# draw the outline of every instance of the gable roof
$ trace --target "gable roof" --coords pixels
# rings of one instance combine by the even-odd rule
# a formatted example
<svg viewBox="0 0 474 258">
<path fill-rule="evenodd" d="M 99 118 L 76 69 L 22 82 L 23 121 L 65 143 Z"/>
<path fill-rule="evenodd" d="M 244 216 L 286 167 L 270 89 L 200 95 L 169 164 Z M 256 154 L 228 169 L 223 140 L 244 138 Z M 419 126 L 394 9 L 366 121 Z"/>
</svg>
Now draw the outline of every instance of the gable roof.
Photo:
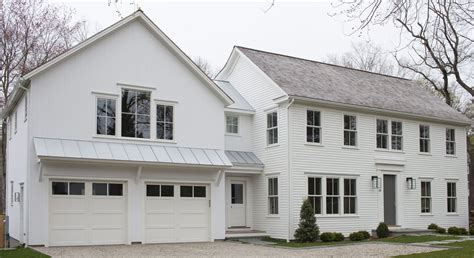
<svg viewBox="0 0 474 258">
<path fill-rule="evenodd" d="M 254 109 L 247 101 L 233 86 L 230 82 L 226 81 L 218 80 L 214 80 L 214 81 L 227 95 L 233 99 L 234 103 L 226 108 L 233 109 L 240 111 L 252 112 L 256 111 Z"/>
<path fill-rule="evenodd" d="M 21 97 L 22 94 L 17 94 L 20 87 L 29 87 L 29 81 L 36 76 L 59 64 L 66 59 L 76 54 L 82 50 L 92 45 L 97 41 L 103 38 L 124 26 L 136 20 L 138 20 L 149 29 L 152 34 L 159 40 L 179 59 L 215 94 L 224 102 L 226 106 L 232 104 L 233 100 L 208 77 L 163 31 L 161 31 L 158 27 L 149 17 L 145 15 L 143 11 L 139 9 L 133 13 L 101 31 L 47 62 L 35 68 L 23 76 L 15 86 L 10 99 L 2 113 L 2 117 L 6 117 L 16 104 L 18 96 Z"/>
<path fill-rule="evenodd" d="M 400 112 L 406 114 L 465 124 L 472 124 L 471 120 L 445 103 L 432 93 L 421 87 L 411 80 L 364 71 L 315 61 L 237 46 L 235 47 L 278 85 L 288 96 L 305 98 L 316 101 L 322 101 L 337 104 L 343 104 L 383 110 L 390 112 Z"/>
</svg>

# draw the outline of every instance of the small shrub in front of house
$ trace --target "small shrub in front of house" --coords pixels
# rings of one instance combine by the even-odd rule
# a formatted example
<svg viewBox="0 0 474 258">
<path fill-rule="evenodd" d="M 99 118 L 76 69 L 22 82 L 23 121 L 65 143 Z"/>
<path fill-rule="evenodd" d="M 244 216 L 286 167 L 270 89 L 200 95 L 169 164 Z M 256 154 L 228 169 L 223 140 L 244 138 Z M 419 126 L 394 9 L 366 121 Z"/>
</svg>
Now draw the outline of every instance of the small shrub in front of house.
<svg viewBox="0 0 474 258">
<path fill-rule="evenodd" d="M 350 240 L 353 241 L 359 241 L 366 240 L 370 238 L 370 234 L 366 231 L 357 231 L 359 232 L 354 232 L 349 235 Z"/>
<path fill-rule="evenodd" d="M 469 233 L 470 235 L 474 235 L 474 225 L 471 225 L 470 230 L 469 228 Z"/>
<path fill-rule="evenodd" d="M 377 237 L 380 238 L 385 238 L 389 236 L 389 231 L 388 227 L 385 223 L 381 222 L 378 226 L 376 230 L 377 234 Z"/>
<path fill-rule="evenodd" d="M 456 227 L 452 226 L 454 227 L 449 227 L 448 230 L 448 234 L 455 235 L 467 235 L 468 233 L 466 229 L 461 227 Z"/>
<path fill-rule="evenodd" d="M 319 233 L 319 229 L 316 223 L 316 220 L 313 208 L 309 200 L 307 198 L 301 206 L 299 226 L 294 235 L 296 241 L 301 242 L 314 242 L 318 239 Z"/>
<path fill-rule="evenodd" d="M 344 241 L 345 238 L 343 234 L 341 233 L 334 233 L 336 243 L 337 242 Z"/>
<path fill-rule="evenodd" d="M 427 229 L 436 230 L 440 227 L 436 224 L 432 223 L 427 227 L 429 228 Z"/>
<path fill-rule="evenodd" d="M 326 242 L 334 242 L 336 238 L 335 234 L 332 232 L 325 232 L 320 235 L 320 237 L 321 241 Z"/>
<path fill-rule="evenodd" d="M 467 232 L 466 228 L 461 227 L 460 229 L 459 227 L 459 231 L 461 235 L 468 235 L 468 230 Z"/>
<path fill-rule="evenodd" d="M 438 227 L 436 230 L 437 233 L 440 234 L 445 234 L 446 233 L 446 229 L 441 227 Z"/>
</svg>

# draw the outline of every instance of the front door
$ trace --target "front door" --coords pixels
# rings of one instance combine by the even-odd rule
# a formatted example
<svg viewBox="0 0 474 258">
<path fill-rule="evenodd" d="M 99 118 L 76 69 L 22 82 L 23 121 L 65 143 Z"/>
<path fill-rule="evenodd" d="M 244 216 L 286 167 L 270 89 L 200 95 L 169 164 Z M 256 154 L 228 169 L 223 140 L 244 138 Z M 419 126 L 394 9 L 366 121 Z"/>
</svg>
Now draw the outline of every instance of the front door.
<svg viewBox="0 0 474 258">
<path fill-rule="evenodd" d="M 231 181 L 230 208 L 230 227 L 242 227 L 246 226 L 246 215 L 245 192 L 245 181 Z"/>
<path fill-rule="evenodd" d="M 396 225 L 396 180 L 395 182 L 396 176 L 394 175 L 384 175 L 383 179 L 384 197 L 384 220 L 385 224 L 390 225 Z"/>
</svg>

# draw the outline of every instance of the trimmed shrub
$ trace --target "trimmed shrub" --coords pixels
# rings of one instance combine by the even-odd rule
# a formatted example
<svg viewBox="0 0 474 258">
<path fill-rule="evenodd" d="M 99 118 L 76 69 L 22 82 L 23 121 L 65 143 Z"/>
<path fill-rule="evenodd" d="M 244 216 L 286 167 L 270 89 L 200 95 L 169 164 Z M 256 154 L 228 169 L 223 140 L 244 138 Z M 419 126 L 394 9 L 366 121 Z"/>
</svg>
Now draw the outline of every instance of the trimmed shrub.
<svg viewBox="0 0 474 258">
<path fill-rule="evenodd" d="M 465 229 L 467 228 L 461 228 L 463 227 L 459 228 L 458 228 L 461 235 L 467 235 L 468 233 L 469 232 Z"/>
<path fill-rule="evenodd" d="M 353 241 L 360 241 L 364 240 L 364 234 L 359 231 L 360 232 L 354 232 L 349 235 L 350 240 Z"/>
<path fill-rule="evenodd" d="M 474 225 L 471 225 L 470 230 L 469 228 L 469 233 L 470 235 L 474 235 Z"/>
<path fill-rule="evenodd" d="M 381 222 L 378 226 L 376 230 L 377 234 L 377 237 L 380 238 L 385 238 L 389 236 L 389 231 L 388 227 L 385 223 Z"/>
<path fill-rule="evenodd" d="M 454 226 L 449 228 L 448 229 L 448 234 L 455 235 L 467 235 L 468 233 L 466 229 L 465 228 L 455 227 Z"/>
<path fill-rule="evenodd" d="M 445 234 L 446 233 L 446 229 L 441 227 L 438 227 L 436 231 L 438 234 Z"/>
<path fill-rule="evenodd" d="M 363 235 L 365 240 L 366 239 L 370 239 L 371 236 L 369 232 L 367 231 L 358 231 L 361 232 Z"/>
<path fill-rule="evenodd" d="M 321 241 L 326 242 L 331 242 L 335 241 L 336 237 L 334 233 L 332 232 L 325 232 L 320 235 L 320 237 Z"/>
<path fill-rule="evenodd" d="M 344 241 L 345 238 L 343 234 L 341 233 L 334 233 L 336 243 L 337 242 Z"/>
<path fill-rule="evenodd" d="M 431 223 L 428 227 L 428 229 L 436 230 L 440 227 L 439 226 L 433 223 Z"/>
<path fill-rule="evenodd" d="M 319 229 L 316 223 L 316 220 L 313 208 L 309 200 L 307 198 L 301 206 L 299 226 L 294 235 L 296 240 L 299 242 L 313 242 L 317 240 L 319 235 Z"/>
</svg>

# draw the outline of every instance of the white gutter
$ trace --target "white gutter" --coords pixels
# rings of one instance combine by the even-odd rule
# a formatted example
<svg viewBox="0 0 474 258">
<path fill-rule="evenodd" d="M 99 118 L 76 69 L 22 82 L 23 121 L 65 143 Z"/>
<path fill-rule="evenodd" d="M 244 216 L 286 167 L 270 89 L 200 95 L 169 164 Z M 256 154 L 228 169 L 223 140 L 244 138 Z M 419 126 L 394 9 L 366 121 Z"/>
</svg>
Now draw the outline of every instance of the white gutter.
<svg viewBox="0 0 474 258">
<path fill-rule="evenodd" d="M 291 238 L 291 210 L 292 212 L 291 205 L 291 192 L 292 194 L 291 183 L 291 143 L 290 138 L 291 140 L 290 129 L 290 108 L 291 106 L 294 102 L 294 98 L 290 98 L 287 107 L 287 131 L 288 139 L 287 137 L 288 151 L 288 172 L 287 170 L 288 176 L 288 227 L 288 237 L 287 241 L 289 242 Z"/>
</svg>

